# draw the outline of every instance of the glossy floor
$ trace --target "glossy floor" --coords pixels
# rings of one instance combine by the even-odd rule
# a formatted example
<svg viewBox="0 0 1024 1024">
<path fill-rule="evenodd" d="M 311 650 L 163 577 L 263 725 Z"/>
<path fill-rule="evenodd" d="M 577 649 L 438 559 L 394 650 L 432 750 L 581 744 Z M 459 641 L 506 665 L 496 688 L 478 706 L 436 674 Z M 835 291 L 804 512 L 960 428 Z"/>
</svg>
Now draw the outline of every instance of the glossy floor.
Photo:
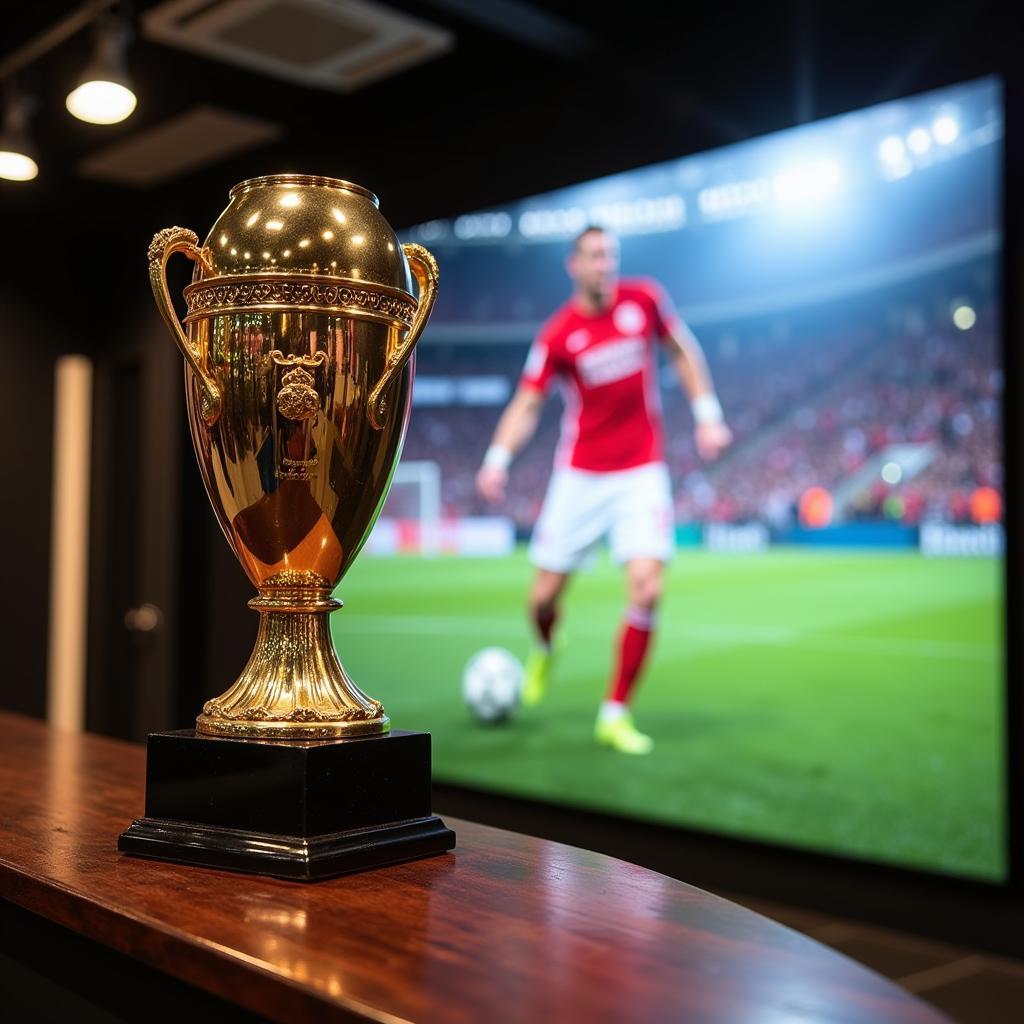
<svg viewBox="0 0 1024 1024">
<path fill-rule="evenodd" d="M 778 904 L 761 902 L 733 893 L 718 893 L 821 942 L 884 975 L 962 1024 L 1017 1024 L 1024 1019 L 1024 962 L 956 946 L 928 941 L 910 935 Z"/>
</svg>

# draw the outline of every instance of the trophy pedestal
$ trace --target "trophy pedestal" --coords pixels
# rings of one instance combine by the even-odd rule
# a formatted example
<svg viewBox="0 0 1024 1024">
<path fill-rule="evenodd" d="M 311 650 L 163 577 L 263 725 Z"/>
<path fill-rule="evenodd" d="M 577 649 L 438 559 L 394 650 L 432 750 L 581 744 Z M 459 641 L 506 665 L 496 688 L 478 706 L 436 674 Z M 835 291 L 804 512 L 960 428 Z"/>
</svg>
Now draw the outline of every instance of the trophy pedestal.
<svg viewBox="0 0 1024 1024">
<path fill-rule="evenodd" d="M 431 810 L 430 735 L 399 731 L 382 735 L 329 741 L 277 741 L 218 738 L 184 730 L 149 735 L 145 814 L 119 836 L 118 848 L 128 854 L 196 865 L 310 881 L 446 852 L 455 846 L 455 836 Z"/>
</svg>

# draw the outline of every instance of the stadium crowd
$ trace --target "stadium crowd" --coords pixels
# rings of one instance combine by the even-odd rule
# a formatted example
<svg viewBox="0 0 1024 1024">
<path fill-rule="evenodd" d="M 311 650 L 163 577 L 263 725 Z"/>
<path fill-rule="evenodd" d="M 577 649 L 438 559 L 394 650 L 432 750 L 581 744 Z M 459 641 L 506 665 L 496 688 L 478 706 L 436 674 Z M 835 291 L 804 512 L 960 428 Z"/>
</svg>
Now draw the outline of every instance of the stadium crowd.
<svg viewBox="0 0 1024 1024">
<path fill-rule="evenodd" d="M 1000 519 L 1002 502 L 1001 395 L 998 311 L 993 303 L 982 307 L 969 330 L 954 327 L 946 302 L 937 302 L 929 316 L 918 305 L 893 308 L 854 327 L 828 328 L 820 315 L 782 318 L 739 331 L 711 330 L 700 332 L 735 442 L 718 463 L 703 465 L 695 452 L 690 412 L 669 367 L 661 367 L 666 456 L 675 483 L 677 519 L 681 522 L 762 522 L 781 530 L 797 521 L 801 497 L 812 487 L 842 496 L 835 509 L 837 518 L 897 521 L 912 524 L 925 520 L 964 522 Z M 489 513 L 474 490 L 474 475 L 502 406 L 415 404 L 403 458 L 439 463 L 445 516 Z M 558 433 L 560 402 L 547 404 L 538 433 L 513 466 L 507 505 L 501 510 L 525 530 L 535 521 L 550 470 Z M 419 374 L 498 375 L 514 387 L 527 348 L 522 345 L 463 345 L 422 349 Z M 922 453 L 914 464 L 892 470 L 891 446 L 915 447 Z"/>
</svg>

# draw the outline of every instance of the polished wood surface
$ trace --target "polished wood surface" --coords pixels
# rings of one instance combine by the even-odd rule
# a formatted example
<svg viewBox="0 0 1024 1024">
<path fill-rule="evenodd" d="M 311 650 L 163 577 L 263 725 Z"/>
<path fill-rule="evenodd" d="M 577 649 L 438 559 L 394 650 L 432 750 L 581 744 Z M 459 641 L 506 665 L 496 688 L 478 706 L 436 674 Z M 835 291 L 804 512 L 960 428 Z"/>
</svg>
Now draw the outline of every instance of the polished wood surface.
<svg viewBox="0 0 1024 1024">
<path fill-rule="evenodd" d="M 576 848 L 451 819 L 459 839 L 455 853 L 309 885 L 130 858 L 116 851 L 117 834 L 143 810 L 144 748 L 94 736 L 58 733 L 33 720 L 0 713 L 0 897 L 249 1010 L 289 1024 L 343 1020 L 476 1022 L 527 1021 L 848 1022 L 934 1024 L 945 1019 L 887 981 L 835 952 L 737 905 L 645 869 Z"/>
</svg>

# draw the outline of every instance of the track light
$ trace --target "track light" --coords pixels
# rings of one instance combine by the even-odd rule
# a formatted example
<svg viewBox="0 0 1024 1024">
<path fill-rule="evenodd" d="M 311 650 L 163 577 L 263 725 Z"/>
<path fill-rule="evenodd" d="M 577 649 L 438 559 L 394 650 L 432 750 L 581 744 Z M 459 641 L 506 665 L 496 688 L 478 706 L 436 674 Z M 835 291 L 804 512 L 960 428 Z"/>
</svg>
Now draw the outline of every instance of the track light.
<svg viewBox="0 0 1024 1024">
<path fill-rule="evenodd" d="M 31 111 L 30 100 L 13 92 L 9 96 L 5 107 L 2 132 L 0 132 L 0 178 L 15 181 L 26 181 L 34 179 L 38 173 L 38 165 L 35 159 L 35 149 L 28 136 L 27 129 L 28 118 Z"/>
<path fill-rule="evenodd" d="M 124 20 L 113 16 L 106 16 L 98 21 L 96 31 L 96 44 L 93 57 L 75 88 L 66 97 L 66 106 L 70 113 L 80 120 L 95 124 L 113 124 L 124 120 L 134 111 L 137 101 L 125 68 L 124 53 L 131 31 Z"/>
</svg>

